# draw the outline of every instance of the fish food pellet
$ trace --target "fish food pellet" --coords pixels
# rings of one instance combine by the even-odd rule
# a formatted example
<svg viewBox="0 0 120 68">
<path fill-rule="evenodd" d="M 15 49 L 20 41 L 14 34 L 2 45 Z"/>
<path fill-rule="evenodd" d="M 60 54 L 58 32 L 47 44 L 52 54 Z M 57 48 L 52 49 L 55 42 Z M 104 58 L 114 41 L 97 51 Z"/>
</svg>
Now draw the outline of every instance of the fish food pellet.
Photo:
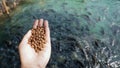
<svg viewBox="0 0 120 68">
<path fill-rule="evenodd" d="M 32 32 L 32 34 L 28 41 L 28 45 L 29 43 L 33 49 L 34 47 L 35 52 L 41 51 L 42 49 L 43 47 L 44 49 L 45 39 L 45 28 L 43 27 L 37 27 L 35 30 L 33 27 Z"/>
</svg>

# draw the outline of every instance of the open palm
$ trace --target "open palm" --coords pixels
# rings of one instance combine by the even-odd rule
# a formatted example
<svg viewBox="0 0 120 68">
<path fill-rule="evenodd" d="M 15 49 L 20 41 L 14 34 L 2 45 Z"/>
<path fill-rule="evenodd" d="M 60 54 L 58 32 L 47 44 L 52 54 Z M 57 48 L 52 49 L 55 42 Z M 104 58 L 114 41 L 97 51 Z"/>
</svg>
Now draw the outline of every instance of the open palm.
<svg viewBox="0 0 120 68">
<path fill-rule="evenodd" d="M 23 38 L 19 46 L 19 50 L 21 62 L 21 67 L 24 68 L 45 68 L 50 58 L 51 52 L 51 47 L 50 36 L 50 32 L 48 24 L 48 22 L 46 19 L 45 21 L 42 19 L 38 20 L 37 19 L 34 23 L 33 28 L 41 27 L 45 27 L 46 43 L 44 46 L 45 46 L 42 50 L 37 53 L 35 51 L 31 46 L 32 45 L 28 44 L 28 39 L 30 38 L 31 34 L 31 30 L 29 30 Z"/>
</svg>

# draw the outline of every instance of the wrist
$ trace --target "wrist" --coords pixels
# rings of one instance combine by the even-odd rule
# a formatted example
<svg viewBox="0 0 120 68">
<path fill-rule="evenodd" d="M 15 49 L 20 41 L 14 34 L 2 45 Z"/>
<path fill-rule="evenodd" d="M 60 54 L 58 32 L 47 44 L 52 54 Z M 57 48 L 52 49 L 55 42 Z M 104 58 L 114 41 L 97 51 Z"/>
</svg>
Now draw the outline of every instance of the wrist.
<svg viewBox="0 0 120 68">
<path fill-rule="evenodd" d="M 32 64 L 24 64 L 26 65 L 22 64 L 21 63 L 21 68 L 46 68 L 46 66 L 36 65 L 32 65 L 34 64 L 30 65 Z"/>
</svg>

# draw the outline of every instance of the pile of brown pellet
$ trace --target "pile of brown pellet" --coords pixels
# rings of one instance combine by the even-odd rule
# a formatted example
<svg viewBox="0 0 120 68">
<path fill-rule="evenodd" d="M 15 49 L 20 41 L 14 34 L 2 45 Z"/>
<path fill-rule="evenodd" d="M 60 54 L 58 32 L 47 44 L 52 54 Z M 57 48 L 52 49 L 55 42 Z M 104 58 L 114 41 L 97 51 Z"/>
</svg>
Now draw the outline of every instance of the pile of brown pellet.
<svg viewBox="0 0 120 68">
<path fill-rule="evenodd" d="M 33 49 L 37 52 L 42 50 L 43 47 L 44 49 L 45 39 L 45 28 L 43 27 L 37 27 L 35 30 L 33 27 L 32 32 L 32 34 L 30 38 L 29 39 L 28 43 L 30 44 L 32 48 L 35 48 Z"/>
</svg>

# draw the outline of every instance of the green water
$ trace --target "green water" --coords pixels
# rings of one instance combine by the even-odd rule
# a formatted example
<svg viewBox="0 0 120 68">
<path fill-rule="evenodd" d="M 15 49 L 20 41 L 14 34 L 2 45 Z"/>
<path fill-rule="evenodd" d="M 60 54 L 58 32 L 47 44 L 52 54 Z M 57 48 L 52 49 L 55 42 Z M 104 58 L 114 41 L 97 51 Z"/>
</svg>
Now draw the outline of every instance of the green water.
<svg viewBox="0 0 120 68">
<path fill-rule="evenodd" d="M 119 60 L 120 55 L 119 52 L 120 52 L 119 48 L 120 42 L 120 16 L 120 1 L 118 0 L 59 0 L 61 1 L 55 0 L 29 0 L 24 2 L 20 5 L 9 15 L 11 16 L 10 19 L 6 17 L 7 18 L 0 19 L 0 38 L 1 48 L 5 49 L 4 45 L 4 41 L 11 41 L 13 42 L 12 46 L 18 46 L 20 40 L 25 33 L 31 28 L 32 28 L 33 22 L 36 18 L 37 19 L 43 18 L 48 20 L 50 25 L 51 31 L 51 38 L 54 46 L 53 47 L 53 51 L 56 51 L 52 53 L 52 59 L 49 64 L 48 67 L 53 68 L 60 68 L 60 63 L 62 66 L 64 60 L 67 59 L 74 60 L 72 59 L 73 57 L 72 56 L 78 52 L 74 51 L 70 50 L 71 51 L 67 51 L 71 53 L 67 53 L 66 49 L 64 48 L 69 48 L 69 46 L 65 46 L 65 45 L 69 45 L 68 42 L 72 44 L 73 43 L 69 42 L 71 40 L 66 39 L 69 35 L 74 37 L 74 36 L 80 39 L 79 41 L 82 42 L 81 45 L 83 49 L 87 47 L 89 47 L 93 52 L 95 51 L 97 56 L 97 60 L 102 63 L 103 63 L 103 67 L 102 67 L 99 65 L 93 65 L 95 67 L 106 68 L 108 64 L 109 67 L 118 68 L 120 67 L 120 58 Z M 99 48 L 97 51 L 92 44 L 92 43 L 95 39 L 99 39 L 105 45 L 100 44 L 99 47 L 101 47 L 100 51 L 101 51 L 99 56 Z M 75 68 L 74 64 L 76 63 L 74 62 L 73 61 L 73 66 L 71 66 L 71 68 Z M 58 51 L 59 53 L 58 54 L 57 56 L 53 55 Z M 77 54 L 78 56 L 77 59 L 81 58 L 81 56 L 79 56 L 79 54 Z M 59 51 L 59 47 L 63 52 Z M 66 57 L 70 54 L 71 54 L 70 57 Z M 88 67 L 92 66 L 92 65 L 88 65 Z M 62 43 L 58 44 L 60 40 L 60 42 Z M 0 56 L 3 56 L 2 53 Z M 65 42 L 63 41 L 67 41 L 67 43 Z M 65 68 L 68 66 L 64 66 Z M 70 48 L 73 47 L 72 45 Z M 83 61 L 82 59 L 79 60 Z M 65 59 L 63 59 L 64 56 Z M 107 61 L 104 60 L 108 59 L 107 60 Z M 19 64 L 20 63 L 16 64 L 19 65 Z M 68 65 L 67 62 L 66 65 Z M 107 65 L 104 64 L 107 63 Z M 7 59 L 9 58 L 4 58 Z M 3 60 L 1 63 L 2 64 Z"/>
</svg>

